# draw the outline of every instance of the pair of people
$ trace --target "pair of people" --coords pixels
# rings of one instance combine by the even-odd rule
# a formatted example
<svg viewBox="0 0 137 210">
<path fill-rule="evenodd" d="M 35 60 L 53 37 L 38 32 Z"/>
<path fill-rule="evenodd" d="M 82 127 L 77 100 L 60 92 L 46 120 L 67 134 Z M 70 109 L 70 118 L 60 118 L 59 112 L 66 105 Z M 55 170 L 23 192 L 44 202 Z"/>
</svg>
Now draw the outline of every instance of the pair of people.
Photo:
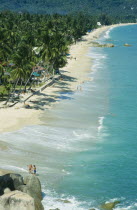
<svg viewBox="0 0 137 210">
<path fill-rule="evenodd" d="M 28 166 L 29 170 L 29 173 L 36 175 L 36 166 L 31 164 L 31 165 Z"/>
</svg>

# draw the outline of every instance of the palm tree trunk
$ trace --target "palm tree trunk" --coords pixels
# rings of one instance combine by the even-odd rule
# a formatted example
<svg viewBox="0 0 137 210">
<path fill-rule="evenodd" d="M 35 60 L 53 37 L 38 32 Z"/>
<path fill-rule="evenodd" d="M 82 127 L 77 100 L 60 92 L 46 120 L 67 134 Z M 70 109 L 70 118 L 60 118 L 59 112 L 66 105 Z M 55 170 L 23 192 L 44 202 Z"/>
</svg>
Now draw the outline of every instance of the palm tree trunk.
<svg viewBox="0 0 137 210">
<path fill-rule="evenodd" d="M 17 81 L 14 86 L 13 93 L 12 91 L 10 92 L 9 93 L 7 100 L 5 103 L 6 106 L 9 101 L 11 93 L 12 95 L 12 96 L 11 100 L 13 97 L 14 92 L 15 94 L 15 89 L 19 81 L 19 77 L 17 80 Z"/>
<path fill-rule="evenodd" d="M 24 88 L 25 90 L 26 93 L 26 87 L 28 83 L 32 76 L 33 71 L 34 72 L 33 70 L 30 76 L 25 84 Z"/>
</svg>

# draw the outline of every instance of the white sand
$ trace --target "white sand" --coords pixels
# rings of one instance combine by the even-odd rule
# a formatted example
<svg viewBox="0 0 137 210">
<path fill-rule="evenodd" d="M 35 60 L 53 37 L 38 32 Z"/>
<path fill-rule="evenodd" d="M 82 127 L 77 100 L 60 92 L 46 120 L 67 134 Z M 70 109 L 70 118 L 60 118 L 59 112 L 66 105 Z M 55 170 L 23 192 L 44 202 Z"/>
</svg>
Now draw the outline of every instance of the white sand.
<svg viewBox="0 0 137 210">
<path fill-rule="evenodd" d="M 111 26 L 104 26 L 93 31 L 89 33 L 85 36 L 83 37 L 83 41 L 80 41 L 70 47 L 70 57 L 72 57 L 72 59 L 68 58 L 68 64 L 63 68 L 61 73 L 67 77 L 73 78 L 73 81 L 64 79 L 47 88 L 43 91 L 41 95 L 39 96 L 34 95 L 27 103 L 31 105 L 32 106 L 36 105 L 41 102 L 43 104 L 38 107 L 40 107 L 46 109 L 44 112 L 48 111 L 48 109 L 53 107 L 53 103 L 54 104 L 58 102 L 58 100 L 57 96 L 59 95 L 59 91 L 63 90 L 64 86 L 65 83 L 65 87 L 70 90 L 75 91 L 79 91 L 81 87 L 80 88 L 80 84 L 81 84 L 87 80 L 88 80 L 87 73 L 92 70 L 91 69 L 91 57 L 88 57 L 87 55 L 89 51 L 89 47 L 92 46 L 91 41 L 95 40 L 105 31 L 112 27 L 116 27 L 120 25 L 113 25 Z M 28 125 L 33 125 L 40 124 L 41 122 L 39 118 L 40 114 L 42 114 L 42 110 L 28 109 L 20 108 L 24 105 L 18 103 L 17 105 L 11 108 L 0 109 L 0 132 L 3 132 L 16 130 Z M 128 25 L 126 24 L 122 24 L 119 26 L 124 25 Z"/>
</svg>

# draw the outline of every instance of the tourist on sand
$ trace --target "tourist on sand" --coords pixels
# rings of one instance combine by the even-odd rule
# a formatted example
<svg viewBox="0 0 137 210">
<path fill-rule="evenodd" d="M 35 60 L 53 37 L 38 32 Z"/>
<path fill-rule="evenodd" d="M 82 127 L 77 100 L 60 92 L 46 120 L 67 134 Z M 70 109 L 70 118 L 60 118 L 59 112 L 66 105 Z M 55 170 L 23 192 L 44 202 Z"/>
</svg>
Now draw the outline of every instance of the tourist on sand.
<svg viewBox="0 0 137 210">
<path fill-rule="evenodd" d="M 35 176 L 36 174 L 36 167 L 37 166 L 33 165 L 33 170 Z"/>
</svg>

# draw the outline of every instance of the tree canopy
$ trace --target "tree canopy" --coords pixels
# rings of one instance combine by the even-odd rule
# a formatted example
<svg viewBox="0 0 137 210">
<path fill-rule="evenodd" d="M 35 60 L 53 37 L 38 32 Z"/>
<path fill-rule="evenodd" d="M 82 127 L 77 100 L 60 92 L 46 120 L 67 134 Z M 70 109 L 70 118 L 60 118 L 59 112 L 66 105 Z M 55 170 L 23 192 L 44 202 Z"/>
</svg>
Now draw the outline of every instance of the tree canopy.
<svg viewBox="0 0 137 210">
<path fill-rule="evenodd" d="M 135 15 L 136 17 L 137 9 L 137 1 L 135 0 L 125 0 L 127 1 L 119 0 L 69 0 L 1 0 L 0 8 L 1 12 L 3 10 L 10 10 L 18 12 L 28 12 L 32 13 L 45 14 L 45 13 L 50 14 L 56 13 L 63 14 L 73 13 L 81 11 L 87 13 L 94 15 L 92 14 L 102 14 L 102 13 L 114 15 L 125 15 L 123 16 L 130 15 Z"/>
</svg>

